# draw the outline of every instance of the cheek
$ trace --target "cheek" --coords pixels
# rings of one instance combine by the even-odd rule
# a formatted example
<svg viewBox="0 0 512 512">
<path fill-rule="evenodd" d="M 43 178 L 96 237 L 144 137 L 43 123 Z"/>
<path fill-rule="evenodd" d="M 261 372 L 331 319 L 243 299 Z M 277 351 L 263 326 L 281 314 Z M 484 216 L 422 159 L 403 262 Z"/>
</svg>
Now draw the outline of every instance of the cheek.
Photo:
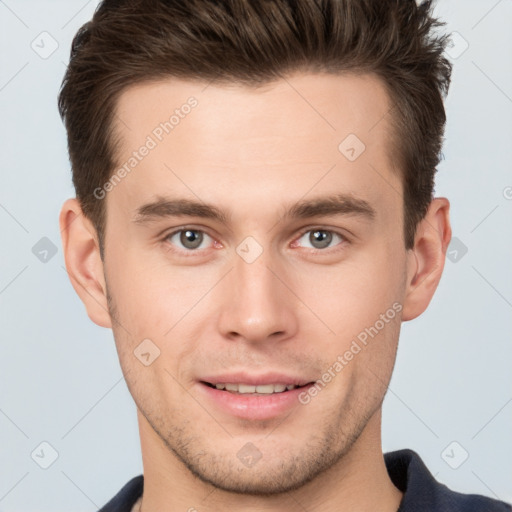
<svg viewBox="0 0 512 512">
<path fill-rule="evenodd" d="M 384 248 L 371 248 L 353 255 L 335 266 L 310 266 L 306 269 L 297 269 L 293 280 L 297 285 L 295 291 L 305 304 L 310 307 L 327 326 L 339 336 L 345 338 L 354 334 L 359 330 L 374 324 L 381 314 L 402 298 L 403 276 L 402 267 L 404 263 L 401 258 Z"/>
<path fill-rule="evenodd" d="M 400 328 L 402 292 L 401 263 L 398 258 L 381 249 L 379 258 L 375 258 L 373 251 L 336 267 L 314 268 L 301 279 L 298 294 L 302 294 L 303 302 L 314 311 L 322 323 L 313 318 L 302 326 L 311 330 L 305 338 L 315 339 L 328 369 L 337 376 L 335 387 L 341 392 L 350 394 L 351 388 L 358 398 L 366 392 L 372 395 L 371 402 L 381 399 L 393 367 Z M 327 336 L 318 336 L 321 328 Z"/>
<path fill-rule="evenodd" d="M 111 260 L 119 263 L 109 268 L 108 281 L 110 292 L 115 301 L 118 315 L 130 333 L 138 337 L 148 337 L 152 335 L 159 339 L 193 308 L 210 287 L 213 278 L 211 269 L 208 271 L 199 267 L 174 267 L 162 257 L 155 259 L 141 252 L 141 254 L 134 253 L 121 255 L 112 254 Z"/>
</svg>

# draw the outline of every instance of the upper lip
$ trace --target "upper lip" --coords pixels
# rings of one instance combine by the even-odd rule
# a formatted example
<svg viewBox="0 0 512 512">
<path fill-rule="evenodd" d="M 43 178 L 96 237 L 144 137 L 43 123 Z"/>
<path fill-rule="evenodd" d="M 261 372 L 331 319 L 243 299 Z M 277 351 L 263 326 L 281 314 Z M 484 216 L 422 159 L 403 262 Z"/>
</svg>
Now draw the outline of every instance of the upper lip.
<svg viewBox="0 0 512 512">
<path fill-rule="evenodd" d="M 234 372 L 236 373 L 222 374 L 202 377 L 200 381 L 212 384 L 225 383 L 233 383 L 254 385 L 279 384 L 301 386 L 315 381 L 315 379 L 306 379 L 302 377 L 283 374 L 284 373 L 272 372 L 258 375 L 244 372 Z"/>
</svg>

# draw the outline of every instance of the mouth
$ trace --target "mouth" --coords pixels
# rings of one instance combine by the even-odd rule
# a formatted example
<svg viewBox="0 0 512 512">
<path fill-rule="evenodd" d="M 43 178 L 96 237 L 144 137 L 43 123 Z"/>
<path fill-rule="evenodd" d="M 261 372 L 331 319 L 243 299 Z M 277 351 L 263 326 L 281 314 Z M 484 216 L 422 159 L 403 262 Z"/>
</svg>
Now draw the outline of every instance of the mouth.
<svg viewBox="0 0 512 512">
<path fill-rule="evenodd" d="M 203 376 L 197 381 L 199 396 L 205 399 L 205 403 L 209 404 L 228 416 L 240 418 L 247 420 L 268 420 L 289 414 L 291 410 L 301 404 L 301 395 L 317 382 L 309 381 L 304 377 L 277 372 L 269 372 L 257 375 L 242 371 L 223 374 Z"/>
<path fill-rule="evenodd" d="M 256 385 L 240 383 L 218 383 L 214 384 L 206 381 L 200 381 L 202 384 L 214 389 L 240 395 L 259 396 L 264 396 L 276 394 L 282 394 L 297 389 L 307 388 L 315 382 L 310 382 L 303 385 L 299 385 L 276 383 L 264 384 Z"/>
</svg>

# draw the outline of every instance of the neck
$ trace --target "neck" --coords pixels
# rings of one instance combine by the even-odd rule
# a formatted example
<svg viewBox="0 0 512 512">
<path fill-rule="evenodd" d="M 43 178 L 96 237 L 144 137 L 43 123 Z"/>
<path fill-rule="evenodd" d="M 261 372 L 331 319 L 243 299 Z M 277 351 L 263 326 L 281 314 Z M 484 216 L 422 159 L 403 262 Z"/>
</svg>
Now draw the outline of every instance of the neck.
<svg viewBox="0 0 512 512">
<path fill-rule="evenodd" d="M 153 430 L 145 418 L 138 411 L 138 416 L 144 472 L 144 489 L 141 512 L 149 512 L 157 510 L 186 510 L 192 512 L 219 512 L 232 509 L 242 512 L 286 512 L 291 509 L 318 510 L 325 512 L 368 512 L 378 510 L 382 512 L 397 512 L 403 494 L 393 484 L 386 469 L 381 446 L 381 410 L 379 409 L 370 420 L 357 440 L 346 454 L 335 464 L 298 489 L 284 494 L 265 496 L 244 495 L 226 492 L 200 480 L 191 473 Z"/>
</svg>

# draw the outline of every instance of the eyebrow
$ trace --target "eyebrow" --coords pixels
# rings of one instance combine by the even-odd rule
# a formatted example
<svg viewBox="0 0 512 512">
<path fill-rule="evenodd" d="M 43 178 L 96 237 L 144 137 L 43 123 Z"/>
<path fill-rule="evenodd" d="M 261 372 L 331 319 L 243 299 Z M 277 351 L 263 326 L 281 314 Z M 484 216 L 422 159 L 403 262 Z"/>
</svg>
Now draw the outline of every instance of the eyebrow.
<svg viewBox="0 0 512 512">
<path fill-rule="evenodd" d="M 336 194 L 328 196 L 299 201 L 285 208 L 284 219 L 302 219 L 319 216 L 330 215 L 355 215 L 370 221 L 376 218 L 376 211 L 366 200 L 346 194 Z M 193 200 L 158 197 L 154 201 L 144 204 L 137 209 L 133 221 L 138 224 L 143 224 L 168 217 L 179 216 L 191 216 L 214 220 L 227 224 L 231 218 L 226 212 L 213 205 Z"/>
</svg>

